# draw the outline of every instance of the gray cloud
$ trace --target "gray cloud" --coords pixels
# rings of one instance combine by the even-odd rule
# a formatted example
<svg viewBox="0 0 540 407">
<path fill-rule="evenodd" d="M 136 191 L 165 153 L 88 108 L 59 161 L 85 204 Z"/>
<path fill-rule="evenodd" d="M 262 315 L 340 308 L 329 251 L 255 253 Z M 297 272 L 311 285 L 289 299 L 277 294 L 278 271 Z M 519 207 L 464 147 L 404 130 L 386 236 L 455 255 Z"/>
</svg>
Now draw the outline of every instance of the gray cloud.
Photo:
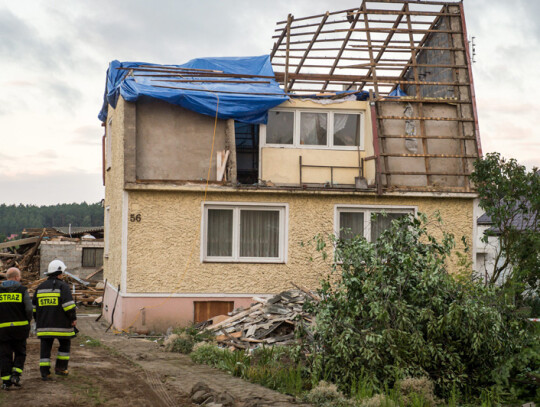
<svg viewBox="0 0 540 407">
<path fill-rule="evenodd" d="M 79 69 L 92 64 L 92 60 L 77 50 L 75 41 L 63 31 L 51 38 L 46 38 L 36 28 L 24 21 L 8 9 L 0 9 L 0 57 L 7 61 L 21 63 L 26 65 L 25 69 L 31 71 L 37 71 L 41 68 L 46 68 L 49 73 L 54 72 L 60 73 L 66 70 Z M 69 19 L 63 23 L 69 24 Z"/>
</svg>

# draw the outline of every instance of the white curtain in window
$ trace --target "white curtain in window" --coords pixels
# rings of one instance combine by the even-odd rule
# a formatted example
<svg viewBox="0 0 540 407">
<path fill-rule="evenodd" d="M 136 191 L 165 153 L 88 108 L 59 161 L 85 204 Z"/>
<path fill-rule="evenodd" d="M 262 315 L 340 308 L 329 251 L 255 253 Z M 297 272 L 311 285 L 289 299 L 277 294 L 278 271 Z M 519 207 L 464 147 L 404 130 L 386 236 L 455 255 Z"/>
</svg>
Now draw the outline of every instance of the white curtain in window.
<svg viewBox="0 0 540 407">
<path fill-rule="evenodd" d="M 207 239 L 207 256 L 232 256 L 233 217 L 233 209 L 208 209 L 208 216 Z"/>
<path fill-rule="evenodd" d="M 358 235 L 364 236 L 364 213 L 360 212 L 340 212 L 340 218 L 339 222 L 340 230 L 339 235 L 341 239 L 350 239 Z"/>
<path fill-rule="evenodd" d="M 300 144 L 311 145 L 327 145 L 327 113 L 301 113 L 300 125 L 301 129 L 300 140 Z"/>
<path fill-rule="evenodd" d="M 344 129 L 347 124 L 347 122 L 349 118 L 354 119 L 355 116 L 351 115 L 343 114 L 334 114 L 334 132 L 338 132 Z"/>
<path fill-rule="evenodd" d="M 360 116 L 356 114 L 340 114 L 336 113 L 334 116 L 334 145 L 339 146 L 359 146 L 360 124 Z"/>
<path fill-rule="evenodd" d="M 279 211 L 261 210 L 241 210 L 240 215 L 240 257 L 279 257 Z"/>
<path fill-rule="evenodd" d="M 387 213 L 384 215 L 381 213 L 377 213 L 372 216 L 371 225 L 371 242 L 375 242 L 385 229 L 389 229 L 392 221 L 403 217 L 408 215 L 405 213 Z"/>
</svg>

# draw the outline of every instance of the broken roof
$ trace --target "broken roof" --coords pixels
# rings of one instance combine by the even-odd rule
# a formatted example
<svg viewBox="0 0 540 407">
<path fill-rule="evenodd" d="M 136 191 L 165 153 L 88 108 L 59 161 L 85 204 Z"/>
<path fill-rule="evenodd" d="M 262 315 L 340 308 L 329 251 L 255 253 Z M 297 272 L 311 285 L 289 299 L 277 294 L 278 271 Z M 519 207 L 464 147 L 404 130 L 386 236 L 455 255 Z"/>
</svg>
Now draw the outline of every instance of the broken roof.
<svg viewBox="0 0 540 407">
<path fill-rule="evenodd" d="M 291 15 L 285 20 L 277 22 L 274 38 L 275 42 L 271 53 L 272 65 L 282 72 L 276 72 L 276 77 L 284 86 L 286 92 L 293 91 L 297 93 L 332 92 L 348 89 L 364 89 L 368 86 L 373 89 L 375 96 L 387 96 L 399 85 L 410 85 L 444 87 L 459 85 L 452 75 L 453 55 L 456 51 L 469 51 L 453 42 L 452 38 L 464 34 L 464 24 L 450 24 L 450 17 L 464 18 L 460 1 L 377 0 L 363 0 L 360 7 L 297 18 Z M 459 5 L 459 10 L 449 10 L 450 5 Z M 430 75 L 438 78 L 429 80 Z"/>
<path fill-rule="evenodd" d="M 135 102 L 142 96 L 149 96 L 196 112 L 214 117 L 217 113 L 219 119 L 234 119 L 241 122 L 257 124 L 266 123 L 268 110 L 284 102 L 288 98 L 275 80 L 273 69 L 268 55 L 252 57 L 196 58 L 182 65 L 161 65 L 138 62 L 126 62 L 112 61 L 107 72 L 107 81 L 103 106 L 98 116 L 101 121 L 106 121 L 108 104 L 115 107 L 119 96 L 130 102 Z"/>
</svg>

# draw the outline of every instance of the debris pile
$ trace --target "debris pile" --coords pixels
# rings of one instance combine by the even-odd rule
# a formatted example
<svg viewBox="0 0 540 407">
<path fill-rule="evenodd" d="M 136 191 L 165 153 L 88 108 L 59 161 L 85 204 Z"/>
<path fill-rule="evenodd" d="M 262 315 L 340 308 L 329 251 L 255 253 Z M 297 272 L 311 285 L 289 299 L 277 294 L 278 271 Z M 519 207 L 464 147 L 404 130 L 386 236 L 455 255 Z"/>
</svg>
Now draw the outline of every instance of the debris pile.
<svg viewBox="0 0 540 407">
<path fill-rule="evenodd" d="M 85 281 L 74 276 L 67 272 L 65 272 L 62 280 L 73 288 L 72 293 L 73 299 L 77 304 L 92 305 L 101 304 L 103 297 L 105 285 L 100 281 Z M 32 296 L 39 285 L 47 279 L 46 277 L 26 283 L 30 296 Z"/>
<path fill-rule="evenodd" d="M 305 327 L 311 325 L 313 320 L 310 314 L 303 310 L 303 306 L 307 299 L 318 302 L 318 296 L 302 288 L 298 287 L 300 289 L 285 291 L 268 299 L 256 298 L 257 303 L 245 310 L 240 309 L 231 312 L 229 317 L 223 315 L 215 317 L 203 324 L 207 325 L 205 329 L 213 331 L 216 335 L 217 342 L 235 349 L 248 349 L 262 344 L 285 345 L 295 341 L 295 328 L 300 325 Z"/>
<path fill-rule="evenodd" d="M 11 267 L 16 267 L 20 269 L 23 275 L 23 280 L 33 280 L 39 277 L 40 266 L 39 247 L 42 240 L 46 233 L 46 229 L 43 229 L 39 235 L 17 240 L 0 243 L 0 271 L 4 272 Z"/>
<path fill-rule="evenodd" d="M 0 243 L 0 278 L 5 278 L 5 272 L 11 267 L 18 267 L 21 271 L 21 283 L 27 287 L 31 296 L 35 290 L 46 278 L 40 278 L 40 256 L 45 242 L 80 242 L 88 237 L 96 241 L 103 239 L 103 227 L 68 227 L 66 228 L 26 228 L 22 234 L 23 238 Z M 103 282 L 91 279 L 102 276 L 103 267 L 99 267 L 84 280 L 66 270 L 63 279 L 71 286 L 74 300 L 79 304 L 90 305 L 101 304 L 105 286 Z M 90 231 L 94 235 L 89 235 Z"/>
</svg>

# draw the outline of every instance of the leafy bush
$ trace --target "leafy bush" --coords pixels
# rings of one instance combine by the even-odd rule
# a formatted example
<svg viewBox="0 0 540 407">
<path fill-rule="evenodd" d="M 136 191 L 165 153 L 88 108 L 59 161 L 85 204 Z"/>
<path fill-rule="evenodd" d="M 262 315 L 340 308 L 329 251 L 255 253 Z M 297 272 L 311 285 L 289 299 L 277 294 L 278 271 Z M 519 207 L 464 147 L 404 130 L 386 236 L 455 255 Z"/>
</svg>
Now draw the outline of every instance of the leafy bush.
<svg viewBox="0 0 540 407">
<path fill-rule="evenodd" d="M 446 268 L 448 257 L 455 246 L 453 236 L 443 232 L 440 241 L 428 232 L 428 219 L 423 215 L 392 221 L 392 226 L 382 234 L 376 242 L 368 242 L 362 236 L 346 241 L 333 240 L 336 259 L 342 262 L 333 266 L 334 272 L 323 282 L 319 294 L 323 300 L 311 310 L 317 314 L 314 329 L 314 341 L 311 346 L 311 372 L 316 378 L 333 381 L 346 391 L 351 391 L 359 373 L 365 371 L 376 387 L 392 386 L 400 379 L 407 377 L 427 377 L 432 380 L 439 395 L 448 397 L 455 388 L 468 392 L 498 384 L 507 384 L 511 369 L 510 363 L 524 348 L 528 335 L 525 320 L 518 317 L 511 307 L 502 302 L 492 289 L 484 287 L 469 280 L 456 278 L 449 275 Z M 327 244 L 320 237 L 316 243 L 324 257 Z"/>
<path fill-rule="evenodd" d="M 410 406 L 421 405 L 425 407 L 433 407 L 437 405 L 437 400 L 434 394 L 434 386 L 432 381 L 425 377 L 419 378 L 406 378 L 397 383 L 397 388 L 398 386 L 401 401 L 404 407 Z"/>
<path fill-rule="evenodd" d="M 211 332 L 201 331 L 192 326 L 175 329 L 172 334 L 164 341 L 164 345 L 167 351 L 176 352 L 187 354 L 191 353 L 195 345 L 195 344 L 207 341 L 213 341 L 214 337 Z"/>
<path fill-rule="evenodd" d="M 217 365 L 223 357 L 224 352 L 230 352 L 227 350 L 221 349 L 215 345 L 206 343 L 201 343 L 201 345 L 196 346 L 194 350 L 190 355 L 190 357 L 195 363 L 202 364 L 206 364 L 212 366 L 217 366 Z"/>
<path fill-rule="evenodd" d="M 195 342 L 193 337 L 184 333 L 177 336 L 172 342 L 170 346 L 170 351 L 179 353 L 188 354 L 192 351 Z"/>
<path fill-rule="evenodd" d="M 355 405 L 350 400 L 346 399 L 344 395 L 338 390 L 336 385 L 322 380 L 319 384 L 306 394 L 304 398 L 306 402 L 310 403 L 318 407 L 348 407 Z"/>
</svg>

